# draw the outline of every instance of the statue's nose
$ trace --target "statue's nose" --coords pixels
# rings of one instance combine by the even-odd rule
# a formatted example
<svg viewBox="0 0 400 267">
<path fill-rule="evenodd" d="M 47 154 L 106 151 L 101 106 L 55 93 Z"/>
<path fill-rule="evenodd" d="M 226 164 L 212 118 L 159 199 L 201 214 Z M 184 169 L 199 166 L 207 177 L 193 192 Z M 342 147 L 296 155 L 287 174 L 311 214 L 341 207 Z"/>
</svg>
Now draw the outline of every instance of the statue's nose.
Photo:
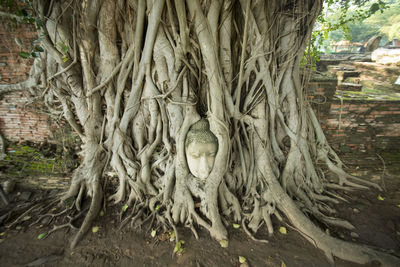
<svg viewBox="0 0 400 267">
<path fill-rule="evenodd" d="M 205 158 L 204 156 L 200 158 L 200 163 L 199 170 L 202 175 L 208 176 L 209 172 L 209 168 L 210 169 L 207 163 L 207 161 L 206 156 Z"/>
</svg>

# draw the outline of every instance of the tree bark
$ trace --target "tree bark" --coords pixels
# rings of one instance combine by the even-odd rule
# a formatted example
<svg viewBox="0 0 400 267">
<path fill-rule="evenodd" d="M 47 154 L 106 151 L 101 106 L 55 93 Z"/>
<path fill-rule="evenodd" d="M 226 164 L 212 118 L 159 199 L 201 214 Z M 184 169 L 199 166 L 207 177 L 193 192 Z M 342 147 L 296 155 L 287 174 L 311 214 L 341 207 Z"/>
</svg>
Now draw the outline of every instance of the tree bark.
<svg viewBox="0 0 400 267">
<path fill-rule="evenodd" d="M 138 218 L 150 213 L 158 227 L 175 228 L 180 222 L 191 229 L 197 237 L 196 224 L 204 227 L 218 241 L 229 239 L 226 228 L 231 220 L 242 223 L 253 234 L 265 223 L 269 234 L 273 234 L 272 215 L 281 220 L 286 219 L 308 239 L 322 249 L 330 261 L 335 256 L 362 264 L 377 259 L 389 266 L 399 262 L 397 258 L 360 246 L 329 237 L 309 220 L 303 212 L 310 213 L 322 222 L 347 228 L 354 227 L 347 222 L 333 217 L 331 203 L 337 203 L 342 199 L 328 194 L 332 187 L 324 178 L 317 162 L 322 161 L 338 177 L 336 189 L 365 188 L 373 184 L 344 173 L 339 157 L 329 146 L 316 118 L 305 97 L 304 74 L 300 64 L 315 21 L 322 7 L 322 0 L 272 1 L 126 0 L 108 0 L 74 1 L 37 1 L 38 17 L 47 23 L 40 30 L 46 50 L 37 61 L 46 64 L 46 87 L 40 86 L 38 80 L 29 80 L 29 85 L 45 94 L 53 94 L 60 100 L 64 117 L 77 132 L 84 143 L 82 164 L 75 171 L 70 189 L 63 200 L 73 198 L 78 212 L 85 197 L 91 198 L 91 204 L 84 221 L 70 246 L 75 247 L 99 212 L 103 199 L 104 169 L 111 168 L 118 174 L 119 184 L 114 194 L 106 197 L 105 202 L 122 203 L 133 207 L 132 223 L 139 222 Z M 203 187 L 189 187 L 192 178 L 185 158 L 185 142 L 188 131 L 200 118 L 208 118 L 211 130 L 218 139 L 218 150 L 213 168 Z"/>
</svg>

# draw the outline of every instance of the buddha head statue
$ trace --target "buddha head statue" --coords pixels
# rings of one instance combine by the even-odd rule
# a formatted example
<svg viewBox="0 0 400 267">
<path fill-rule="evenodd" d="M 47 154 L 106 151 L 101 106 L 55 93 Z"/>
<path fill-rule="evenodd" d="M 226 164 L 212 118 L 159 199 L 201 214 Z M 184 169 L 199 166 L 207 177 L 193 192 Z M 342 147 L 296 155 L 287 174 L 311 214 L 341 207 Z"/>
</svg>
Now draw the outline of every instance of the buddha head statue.
<svg viewBox="0 0 400 267">
<path fill-rule="evenodd" d="M 196 177 L 202 180 L 206 179 L 210 173 L 213 167 L 215 159 L 218 149 L 218 141 L 215 135 L 210 131 L 209 123 L 206 119 L 202 119 L 192 125 L 187 134 L 185 142 L 185 150 L 186 158 L 190 172 Z"/>
</svg>

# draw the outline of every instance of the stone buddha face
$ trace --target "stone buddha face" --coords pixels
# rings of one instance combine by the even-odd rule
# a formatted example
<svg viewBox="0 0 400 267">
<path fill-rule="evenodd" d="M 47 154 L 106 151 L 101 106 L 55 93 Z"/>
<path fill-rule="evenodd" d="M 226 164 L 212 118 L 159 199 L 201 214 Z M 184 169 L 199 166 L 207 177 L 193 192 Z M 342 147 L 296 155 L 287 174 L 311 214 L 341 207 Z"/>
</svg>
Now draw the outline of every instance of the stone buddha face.
<svg viewBox="0 0 400 267">
<path fill-rule="evenodd" d="M 190 171 L 192 175 L 204 181 L 209 175 L 213 167 L 215 159 L 218 149 L 218 142 L 216 137 L 210 130 L 208 120 L 203 119 L 192 125 L 188 132 L 185 142 L 185 152 L 188 165 Z"/>
</svg>

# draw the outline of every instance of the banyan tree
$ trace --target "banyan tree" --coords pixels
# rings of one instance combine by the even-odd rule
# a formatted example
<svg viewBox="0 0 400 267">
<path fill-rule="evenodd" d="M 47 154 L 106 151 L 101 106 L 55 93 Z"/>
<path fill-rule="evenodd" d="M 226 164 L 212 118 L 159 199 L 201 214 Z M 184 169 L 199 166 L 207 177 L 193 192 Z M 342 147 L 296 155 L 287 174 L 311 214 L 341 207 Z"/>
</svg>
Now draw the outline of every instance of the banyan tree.
<svg viewBox="0 0 400 267">
<path fill-rule="evenodd" d="M 38 33 L 40 44 L 44 50 L 34 62 L 29 79 L 21 85 L 34 91 L 52 112 L 60 112 L 82 141 L 82 162 L 74 172 L 70 187 L 63 200 L 72 199 L 76 214 L 84 214 L 84 219 L 70 246 L 76 247 L 105 203 L 127 205 L 133 209 L 133 219 L 154 216 L 153 223 L 179 232 L 179 224 L 188 227 L 195 233 L 200 227 L 207 230 L 216 241 L 228 240 L 227 228 L 234 223 L 241 224 L 251 236 L 264 226 L 271 236 L 276 230 L 273 221 L 284 220 L 322 251 L 332 263 L 336 257 L 363 264 L 377 259 L 388 266 L 398 264 L 399 258 L 367 247 L 347 242 L 327 235 L 315 222 L 350 229 L 355 227 L 336 216 L 334 206 L 344 199 L 339 195 L 342 190 L 363 189 L 377 186 L 363 179 L 352 176 L 344 171 L 342 162 L 328 143 L 306 96 L 309 69 L 300 67 L 315 22 L 323 4 L 323 0 L 211 0 L 80 0 L 50 1 L 38 0 L 30 2 L 39 22 Z M 114 194 L 107 195 L 104 186 L 105 170 L 113 169 L 119 180 Z M 81 203 L 90 200 L 90 208 L 83 211 Z M 328 170 L 336 179 L 327 179 L 324 174 Z"/>
</svg>

